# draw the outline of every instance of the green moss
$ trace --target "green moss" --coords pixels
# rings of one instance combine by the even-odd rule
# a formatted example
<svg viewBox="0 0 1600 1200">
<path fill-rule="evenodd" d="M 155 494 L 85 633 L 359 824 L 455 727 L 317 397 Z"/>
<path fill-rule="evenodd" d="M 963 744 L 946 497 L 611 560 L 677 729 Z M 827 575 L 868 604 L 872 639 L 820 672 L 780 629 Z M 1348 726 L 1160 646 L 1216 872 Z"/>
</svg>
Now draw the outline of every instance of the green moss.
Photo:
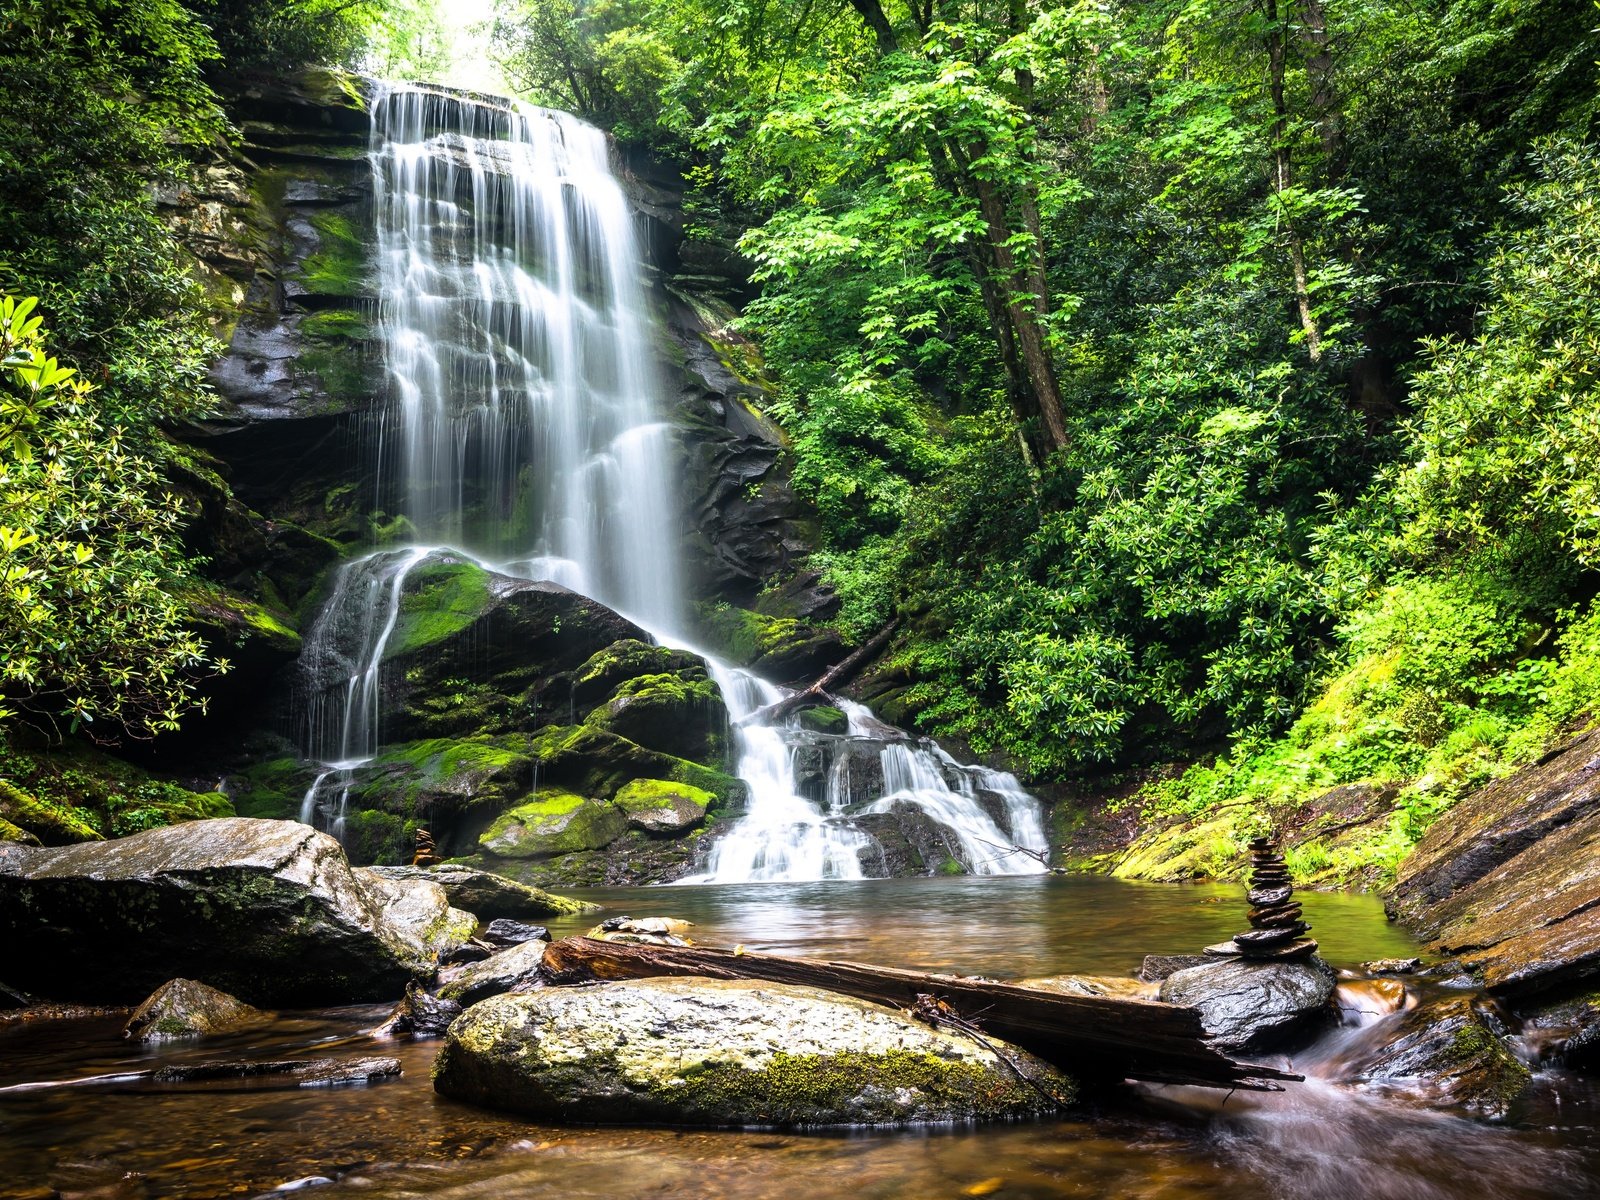
<svg viewBox="0 0 1600 1200">
<path fill-rule="evenodd" d="M 362 312 L 346 309 L 330 309 L 305 315 L 301 320 L 298 327 L 302 336 L 335 343 L 364 342 L 372 340 L 374 336 L 368 317 Z"/>
<path fill-rule="evenodd" d="M 298 757 L 285 756 L 256 763 L 230 776 L 228 783 L 238 815 L 266 819 L 288 819 L 297 816 L 304 794 L 315 777 L 314 771 Z"/>
<path fill-rule="evenodd" d="M 353 788 L 352 797 L 362 807 L 411 814 L 434 808 L 445 802 L 457 807 L 499 805 L 523 794 L 533 777 L 533 761 L 525 751 L 525 741 L 520 736 L 493 738 L 437 738 L 386 746 L 362 772 L 363 779 Z"/>
<path fill-rule="evenodd" d="M 390 813 L 368 810 L 359 810 L 347 814 L 343 832 L 343 844 L 350 861 L 359 864 L 403 865 L 410 862 L 415 849 L 415 838 L 420 822 Z"/>
<path fill-rule="evenodd" d="M 814 636 L 814 630 L 794 618 L 769 617 L 751 610 L 739 608 L 720 602 L 696 606 L 702 631 L 713 647 L 740 664 L 749 664 L 764 656 L 790 648 Z"/>
<path fill-rule="evenodd" d="M 356 298 L 364 295 L 368 289 L 368 248 L 365 238 L 350 219 L 338 213 L 321 212 L 311 215 L 310 221 L 318 236 L 317 249 L 300 263 L 299 280 L 308 291 L 318 295 Z"/>
<path fill-rule="evenodd" d="M 218 793 L 196 793 L 83 743 L 71 742 L 49 749 L 21 749 L 10 741 L 0 740 L 0 817 L 38 837 L 50 845 L 121 836 L 149 828 L 195 819 L 234 815 L 229 798 Z"/>
<path fill-rule="evenodd" d="M 481 847 L 489 853 L 510 858 L 546 857 L 602 848 L 626 832 L 626 822 L 622 813 L 612 805 L 557 788 L 541 788 L 533 798 L 502 814 L 479 839 Z"/>
<path fill-rule="evenodd" d="M 841 735 L 848 732 L 849 720 L 845 713 L 836 707 L 825 705 L 816 705 L 805 708 L 798 713 L 798 720 L 802 727 L 823 734 Z"/>
<path fill-rule="evenodd" d="M 489 576 L 483 569 L 468 563 L 430 561 L 416 568 L 407 579 L 398 620 L 385 652 L 385 659 L 394 659 L 413 654 L 460 634 L 483 616 L 491 606 Z"/>
<path fill-rule="evenodd" d="M 717 798 L 714 793 L 684 783 L 655 779 L 636 779 L 619 789 L 612 801 L 625 812 L 631 813 L 670 808 L 685 800 L 702 808 L 708 808 Z"/>
<path fill-rule="evenodd" d="M 969 1114 L 983 1120 L 1046 1108 L 1041 1096 L 1021 1081 L 970 1062 L 953 1062 L 931 1054 L 889 1049 L 881 1053 L 847 1052 L 829 1055 L 776 1053 L 756 1070 L 733 1064 L 714 1062 L 664 1077 L 653 1090 L 653 1098 L 676 1111 L 725 1120 L 736 1114 L 750 1122 L 802 1125 L 881 1119 L 871 1093 L 918 1092 L 925 1119 L 938 1120 Z M 1072 1090 L 1055 1083 L 1061 1103 L 1071 1102 Z"/>
<path fill-rule="evenodd" d="M 25 830 L 6 819 L 0 817 L 0 841 L 21 843 L 32 845 L 39 845 L 39 840 L 37 836 Z"/>
</svg>

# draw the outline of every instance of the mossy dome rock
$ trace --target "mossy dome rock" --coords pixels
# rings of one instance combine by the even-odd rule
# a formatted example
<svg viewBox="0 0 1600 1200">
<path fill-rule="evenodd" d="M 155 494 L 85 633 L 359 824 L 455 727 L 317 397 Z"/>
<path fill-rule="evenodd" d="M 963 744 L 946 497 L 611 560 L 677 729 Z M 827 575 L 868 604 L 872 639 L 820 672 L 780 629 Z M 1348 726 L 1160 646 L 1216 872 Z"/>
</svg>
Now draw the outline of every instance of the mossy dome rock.
<svg viewBox="0 0 1600 1200">
<path fill-rule="evenodd" d="M 605 729 L 646 748 L 688 760 L 707 761 L 723 759 L 728 715 L 720 691 L 702 667 L 694 666 L 678 672 L 644 675 L 624 680 L 606 701 L 590 713 L 584 723 Z"/>
<path fill-rule="evenodd" d="M 450 907 L 443 888 L 424 880 L 391 880 L 352 867 L 336 840 L 297 822 L 226 818 L 160 828 L 109 842 L 37 850 L 0 842 L 0 927 L 8 930 L 9 978 L 25 990 L 63 1000 L 135 1003 L 173 976 L 198 977 L 251 1003 L 283 1006 L 393 999 L 412 975 L 432 973 L 441 955 L 468 940 L 476 924 L 472 915 Z"/>
<path fill-rule="evenodd" d="M 834 735 L 843 735 L 849 731 L 849 719 L 843 711 L 831 705 L 814 705 L 802 709 L 796 714 L 801 727 L 818 733 Z"/>
<path fill-rule="evenodd" d="M 157 1042 L 177 1038 L 201 1036 L 225 1032 L 270 1019 L 270 1015 L 206 984 L 191 979 L 174 979 L 162 985 L 141 1003 L 130 1017 L 124 1029 L 124 1036 L 143 1042 Z"/>
<path fill-rule="evenodd" d="M 690 785 L 667 780 L 641 779 L 632 781 L 618 790 L 613 801 L 627 816 L 628 824 L 647 833 L 670 835 L 680 833 L 699 824 L 716 798 L 712 793 Z"/>
<path fill-rule="evenodd" d="M 500 807 L 526 794 L 534 776 L 534 759 L 528 754 L 525 736 L 506 735 L 497 737 L 441 738 L 385 746 L 360 772 L 351 797 L 360 806 L 407 813 L 447 813 L 463 809 Z"/>
<path fill-rule="evenodd" d="M 469 912 L 486 922 L 501 918 L 554 917 L 596 911 L 599 906 L 548 892 L 501 875 L 458 864 L 446 863 L 430 868 L 404 866 L 376 867 L 368 869 L 374 874 L 396 880 L 421 880 L 434 882 L 443 887 L 451 905 Z"/>
<path fill-rule="evenodd" d="M 763 1127 L 892 1126 L 1018 1118 L 1042 1114 L 1072 1100 L 1075 1088 L 1067 1077 L 1023 1051 L 997 1042 L 998 1048 L 1039 1087 L 1029 1086 L 977 1041 L 923 1025 L 893 1010 L 813 988 L 683 978 L 494 997 L 470 1008 L 452 1025 L 434 1070 L 435 1089 L 448 1097 L 541 1119 L 580 1122 Z"/>
<path fill-rule="evenodd" d="M 480 846 L 487 852 L 503 858 L 542 858 L 605 847 L 627 832 L 627 818 L 612 804 L 555 788 L 542 788 L 532 799 L 501 814 L 479 839 Z"/>
</svg>

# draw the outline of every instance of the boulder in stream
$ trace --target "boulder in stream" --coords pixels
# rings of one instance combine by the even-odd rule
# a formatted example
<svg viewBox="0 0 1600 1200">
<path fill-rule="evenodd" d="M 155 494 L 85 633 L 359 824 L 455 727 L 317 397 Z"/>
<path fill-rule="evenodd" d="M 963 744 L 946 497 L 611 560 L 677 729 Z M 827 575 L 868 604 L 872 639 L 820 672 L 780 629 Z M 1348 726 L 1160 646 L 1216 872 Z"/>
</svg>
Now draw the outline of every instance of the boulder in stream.
<svg viewBox="0 0 1600 1200">
<path fill-rule="evenodd" d="M 1033 1084 L 1025 1082 L 991 1050 L 970 1038 L 920 1024 L 895 1010 L 806 987 L 675 978 L 498 996 L 472 1007 L 451 1027 L 435 1068 L 435 1090 L 452 1098 L 543 1119 L 583 1122 L 759 1127 L 886 1126 L 1026 1117 L 1053 1110 L 1074 1098 L 1073 1081 L 1021 1049 L 993 1043 Z"/>
<path fill-rule="evenodd" d="M 440 998 L 465 1006 L 473 1004 L 488 997 L 511 991 L 525 991 L 544 984 L 540 970 L 547 941 L 530 940 L 500 951 L 479 962 L 472 963 L 453 972 L 447 980 L 441 975 Z"/>
<path fill-rule="evenodd" d="M 200 1036 L 225 1032 L 266 1020 L 270 1015 L 248 1005 L 225 993 L 194 980 L 174 979 L 162 985 L 134 1010 L 124 1029 L 124 1036 L 144 1042 L 158 1042 L 176 1038 Z"/>
<path fill-rule="evenodd" d="M 1231 957 L 1176 971 L 1161 983 L 1159 1000 L 1199 1010 L 1208 1038 L 1224 1052 L 1260 1052 L 1274 1049 L 1312 1033 L 1332 1020 L 1336 974 L 1319 958 L 1293 961 L 1253 961 Z"/>
<path fill-rule="evenodd" d="M 407 984 L 405 996 L 382 1024 L 372 1031 L 373 1037 L 385 1037 L 409 1034 L 417 1038 L 442 1036 L 452 1021 L 462 1013 L 462 1004 L 428 993 L 419 983 L 413 981 Z"/>
<path fill-rule="evenodd" d="M 1424 1004 L 1399 1016 L 1388 1039 L 1360 1067 L 1359 1078 L 1364 1082 L 1402 1086 L 1421 1093 L 1432 1101 L 1465 1108 L 1478 1115 L 1503 1120 L 1530 1084 L 1530 1072 L 1501 1039 L 1504 1024 L 1493 1010 L 1470 996 L 1456 996 Z"/>
<path fill-rule="evenodd" d="M 352 867 L 335 839 L 297 822 L 225 817 L 154 829 L 114 841 L 38 849 L 0 843 L 0 927 L 7 929 L 12 980 L 29 991 L 65 1000 L 134 1003 L 174 976 L 197 979 L 254 1003 L 279 1007 L 393 998 L 412 976 L 432 974 L 441 955 L 468 939 L 476 923 L 472 915 L 450 907 L 443 889 L 431 881 L 387 879 Z"/>
</svg>

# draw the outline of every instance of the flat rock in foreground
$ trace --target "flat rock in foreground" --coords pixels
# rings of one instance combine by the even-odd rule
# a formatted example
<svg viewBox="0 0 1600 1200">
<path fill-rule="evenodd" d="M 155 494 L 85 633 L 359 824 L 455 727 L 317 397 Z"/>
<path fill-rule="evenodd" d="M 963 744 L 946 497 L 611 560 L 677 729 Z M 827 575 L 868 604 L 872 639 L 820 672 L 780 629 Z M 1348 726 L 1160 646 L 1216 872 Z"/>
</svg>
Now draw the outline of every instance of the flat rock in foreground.
<svg viewBox="0 0 1600 1200">
<path fill-rule="evenodd" d="M 413 975 L 432 973 L 440 955 L 467 940 L 476 922 L 470 914 L 451 908 L 441 887 L 425 880 L 389 880 L 351 867 L 336 840 L 296 822 L 227 818 L 163 827 L 109 842 L 40 849 L 0 844 L 0 928 L 7 930 L 8 973 L 19 987 L 54 999 L 133 1003 L 175 976 L 196 979 L 258 1005 L 289 1006 L 394 998 Z"/>
<path fill-rule="evenodd" d="M 664 979 L 498 996 L 475 1005 L 452 1025 L 435 1068 L 435 1088 L 445 1096 L 538 1118 L 578 1122 L 770 1127 L 885 1126 L 1030 1117 L 1071 1101 L 1073 1081 L 1022 1050 L 995 1043 L 1038 1087 L 1030 1086 L 974 1039 L 922 1025 L 889 1008 L 806 987 L 697 979 Z"/>
</svg>

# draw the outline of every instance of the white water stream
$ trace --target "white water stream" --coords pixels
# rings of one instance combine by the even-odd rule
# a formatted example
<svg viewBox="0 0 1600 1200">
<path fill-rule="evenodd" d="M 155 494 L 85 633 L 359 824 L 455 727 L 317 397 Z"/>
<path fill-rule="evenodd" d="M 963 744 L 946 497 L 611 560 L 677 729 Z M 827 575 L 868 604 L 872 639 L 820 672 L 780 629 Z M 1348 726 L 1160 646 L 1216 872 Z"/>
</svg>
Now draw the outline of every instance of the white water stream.
<svg viewBox="0 0 1600 1200">
<path fill-rule="evenodd" d="M 302 805 L 302 819 L 341 829 L 353 778 L 380 746 L 382 661 L 409 571 L 441 549 L 509 575 L 554 580 L 618 610 L 666 642 L 703 654 L 734 721 L 738 773 L 749 789 L 748 811 L 714 846 L 700 883 L 861 878 L 884 854 L 855 818 L 910 805 L 937 823 L 947 852 L 973 874 L 1041 872 L 1045 842 L 1038 805 L 1010 776 L 958 764 L 931 742 L 911 741 L 850 705 L 851 732 L 831 749 L 879 738 L 883 792 L 870 802 L 831 781 L 823 797 L 806 798 L 796 774 L 796 754 L 830 740 L 746 718 L 783 696 L 776 686 L 689 645 L 680 559 L 673 443 L 653 365 L 652 328 L 629 205 L 609 165 L 605 135 L 568 114 L 423 86 L 382 88 L 373 103 L 372 155 L 381 333 L 394 403 L 378 447 L 381 484 L 410 523 L 418 545 L 375 553 L 344 566 L 308 640 L 304 660 L 311 692 L 309 751 L 323 766 Z M 830 778 L 848 779 L 850 756 L 832 761 Z"/>
</svg>

